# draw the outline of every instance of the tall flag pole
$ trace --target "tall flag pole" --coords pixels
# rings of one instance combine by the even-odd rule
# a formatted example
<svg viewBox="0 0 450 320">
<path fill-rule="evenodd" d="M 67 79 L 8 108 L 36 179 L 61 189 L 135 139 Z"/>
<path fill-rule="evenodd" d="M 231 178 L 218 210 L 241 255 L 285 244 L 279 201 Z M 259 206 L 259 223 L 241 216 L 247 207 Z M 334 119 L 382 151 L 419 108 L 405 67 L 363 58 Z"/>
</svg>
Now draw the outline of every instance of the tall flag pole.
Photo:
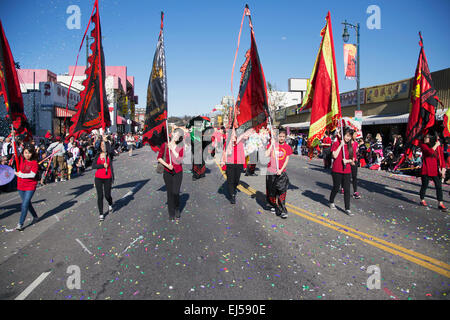
<svg viewBox="0 0 450 320">
<path fill-rule="evenodd" d="M 397 168 L 404 162 L 406 158 L 411 158 L 414 148 L 419 145 L 421 139 L 428 133 L 430 129 L 436 125 L 436 113 L 438 105 L 440 101 L 433 83 L 424 49 L 422 36 L 419 31 L 420 44 L 420 52 L 412 87 L 410 107 L 410 112 L 406 131 L 405 152 L 395 168 Z"/>
<path fill-rule="evenodd" d="M 249 17 L 249 23 L 251 34 L 251 48 L 246 54 L 246 59 L 241 69 L 241 74 L 240 87 L 232 118 L 233 124 L 233 128 L 239 128 L 245 131 L 252 127 L 257 131 L 264 126 L 270 121 L 270 115 L 268 105 L 268 100 L 266 82 L 263 70 L 257 48 L 253 26 L 250 11 L 248 5 L 246 5 L 241 24 L 241 29 L 239 33 L 238 48 L 241 34 L 243 21 L 246 15 Z M 234 67 L 237 55 L 237 50 L 233 64 L 232 79 L 233 80 Z"/>
<path fill-rule="evenodd" d="M 327 24 L 321 31 L 322 39 L 319 50 L 313 69 L 307 91 L 300 110 L 311 109 L 311 116 L 308 140 L 309 154 L 311 158 L 313 148 L 319 144 L 326 130 L 332 131 L 338 126 L 342 119 L 341 106 L 339 92 L 335 54 L 330 12 L 329 11 L 326 18 Z"/>
<path fill-rule="evenodd" d="M 7 116 L 12 122 L 12 131 L 13 143 L 16 165 L 17 169 L 19 164 L 17 149 L 15 138 L 18 135 L 24 135 L 24 141 L 29 141 L 32 137 L 30 127 L 28 120 L 24 112 L 24 104 L 14 60 L 12 54 L 12 53 L 0 19 L 0 97 L 3 97 L 7 112 Z"/>
<path fill-rule="evenodd" d="M 105 62 L 102 44 L 102 38 L 99 11 L 98 0 L 96 0 L 94 6 L 93 12 L 91 15 L 88 27 L 92 21 L 94 28 L 91 32 L 91 36 L 94 40 L 90 47 L 93 53 L 88 57 L 89 67 L 84 71 L 87 77 L 83 82 L 84 89 L 80 95 L 80 100 L 76 106 L 77 113 L 72 116 L 71 120 L 73 123 L 69 130 L 70 136 L 74 136 L 77 139 L 81 134 L 91 132 L 92 130 L 101 128 L 104 130 L 111 125 L 111 123 L 105 86 Z M 72 78 L 72 80 L 75 74 L 75 69 Z"/>
<path fill-rule="evenodd" d="M 168 104 L 167 93 L 167 84 L 166 65 L 163 30 L 163 26 L 164 13 L 161 11 L 161 24 L 159 36 L 153 60 L 152 69 L 150 75 L 147 92 L 147 100 L 145 120 L 143 131 L 143 144 L 149 144 L 153 151 L 158 152 L 161 147 L 164 143 L 169 141 L 168 134 L 168 129 L 167 108 Z"/>
</svg>

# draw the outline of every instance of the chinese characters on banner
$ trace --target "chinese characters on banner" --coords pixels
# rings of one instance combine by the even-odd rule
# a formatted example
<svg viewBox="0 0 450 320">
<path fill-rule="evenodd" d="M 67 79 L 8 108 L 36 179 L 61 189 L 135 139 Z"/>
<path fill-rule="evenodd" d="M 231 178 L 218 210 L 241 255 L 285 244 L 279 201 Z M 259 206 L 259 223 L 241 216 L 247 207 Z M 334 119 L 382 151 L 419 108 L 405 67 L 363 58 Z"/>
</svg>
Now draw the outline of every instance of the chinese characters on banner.
<svg viewBox="0 0 450 320">
<path fill-rule="evenodd" d="M 344 57 L 345 75 L 345 79 L 353 80 L 356 79 L 356 54 L 357 50 L 356 45 L 352 44 L 344 44 Z"/>
</svg>

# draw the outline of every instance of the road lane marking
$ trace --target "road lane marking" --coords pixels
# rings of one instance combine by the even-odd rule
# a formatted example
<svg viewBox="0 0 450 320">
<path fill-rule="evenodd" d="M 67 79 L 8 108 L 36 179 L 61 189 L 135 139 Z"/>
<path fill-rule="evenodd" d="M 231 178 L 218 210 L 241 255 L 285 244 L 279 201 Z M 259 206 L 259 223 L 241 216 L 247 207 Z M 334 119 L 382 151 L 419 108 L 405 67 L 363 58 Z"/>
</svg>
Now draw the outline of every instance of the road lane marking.
<svg viewBox="0 0 450 320">
<path fill-rule="evenodd" d="M 404 258 L 410 261 L 450 278 L 450 265 L 438 260 L 413 251 L 394 244 L 362 232 L 356 230 L 350 227 L 338 223 L 322 217 L 303 209 L 299 208 L 286 202 L 287 210 L 297 215 L 352 237 L 360 240 L 378 248 Z M 246 188 L 240 184 L 237 188 L 248 195 L 256 195 L 257 190 L 250 187 Z M 219 165 L 216 160 L 217 166 L 225 179 L 226 179 L 226 175 Z M 305 213 L 299 213 L 299 210 Z M 400 250 L 401 251 L 394 250 L 393 248 Z M 379 242 L 378 244 L 375 240 Z"/>
<path fill-rule="evenodd" d="M 15 298 L 15 300 L 24 300 L 38 285 L 44 281 L 47 276 L 51 273 L 51 271 L 49 272 L 45 272 L 41 274 L 38 278 L 25 289 L 20 295 Z"/>
<path fill-rule="evenodd" d="M 74 239 L 81 245 L 81 247 L 91 255 L 92 255 L 92 251 L 91 253 L 86 246 L 78 239 Z"/>
<path fill-rule="evenodd" d="M 124 251 L 120 254 L 119 255 L 120 258 L 125 252 L 131 248 L 134 244 L 135 243 L 139 240 L 143 239 L 143 236 L 142 235 L 140 236 L 133 241 L 133 242 L 128 245 Z"/>
</svg>

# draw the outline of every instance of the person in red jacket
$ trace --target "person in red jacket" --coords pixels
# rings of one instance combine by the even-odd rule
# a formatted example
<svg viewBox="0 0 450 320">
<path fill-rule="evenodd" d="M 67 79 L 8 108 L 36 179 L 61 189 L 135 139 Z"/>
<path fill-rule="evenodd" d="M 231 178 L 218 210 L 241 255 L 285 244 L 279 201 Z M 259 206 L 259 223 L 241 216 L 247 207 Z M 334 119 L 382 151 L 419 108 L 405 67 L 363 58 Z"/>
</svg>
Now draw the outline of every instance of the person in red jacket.
<svg viewBox="0 0 450 320">
<path fill-rule="evenodd" d="M 428 206 L 424 199 L 429 182 L 430 179 L 434 181 L 435 186 L 436 190 L 437 199 L 439 203 L 438 207 L 441 211 L 446 212 L 447 210 L 443 203 L 443 197 L 442 186 L 440 176 L 442 173 L 442 169 L 445 168 L 442 149 L 438 139 L 433 145 L 431 142 L 431 136 L 428 134 L 424 137 L 423 142 L 420 146 L 423 155 L 421 172 L 422 178 L 422 185 L 420 191 L 420 204 L 423 206 Z"/>
<path fill-rule="evenodd" d="M 100 144 L 100 149 L 98 154 L 94 160 L 92 164 L 92 168 L 96 169 L 94 182 L 97 193 L 97 201 L 99 213 L 99 220 L 102 221 L 104 220 L 105 216 L 103 212 L 103 198 L 105 197 L 109 205 L 108 210 L 108 214 L 112 213 L 113 209 L 112 207 L 113 201 L 111 196 L 111 192 L 112 186 L 114 180 L 113 159 L 114 154 L 111 146 L 108 141 L 102 140 Z"/>
<path fill-rule="evenodd" d="M 20 196 L 22 200 L 21 213 L 19 223 L 16 228 L 16 230 L 21 231 L 23 230 L 23 225 L 25 221 L 28 211 L 32 214 L 33 218 L 32 224 L 37 222 L 39 218 L 36 212 L 31 203 L 31 200 L 35 192 L 38 181 L 37 176 L 38 170 L 37 155 L 35 149 L 32 145 L 26 145 L 24 148 L 23 153 L 20 157 L 19 162 L 19 171 L 14 173 L 17 177 L 17 188 Z"/>
</svg>

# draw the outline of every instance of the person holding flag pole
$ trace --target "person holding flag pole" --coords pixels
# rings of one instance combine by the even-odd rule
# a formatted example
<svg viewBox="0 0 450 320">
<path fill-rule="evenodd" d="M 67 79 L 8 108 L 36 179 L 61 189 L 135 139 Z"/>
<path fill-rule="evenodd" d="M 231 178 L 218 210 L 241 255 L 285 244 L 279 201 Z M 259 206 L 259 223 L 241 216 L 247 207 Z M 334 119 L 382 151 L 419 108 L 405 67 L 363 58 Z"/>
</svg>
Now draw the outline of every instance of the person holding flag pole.
<svg viewBox="0 0 450 320">
<path fill-rule="evenodd" d="M 353 131 L 348 128 L 344 130 L 342 122 L 342 116 L 337 75 L 334 45 L 330 12 L 328 12 L 326 19 L 326 25 L 321 31 L 322 40 L 304 100 L 299 111 L 309 109 L 311 109 L 310 129 L 308 138 L 309 156 L 313 157 L 313 149 L 319 144 L 324 132 L 328 130 L 330 132 L 336 129 L 340 131 L 340 138 L 332 145 L 331 150 L 334 160 L 332 169 L 333 187 L 330 197 L 330 207 L 335 209 L 334 199 L 342 184 L 344 188 L 345 213 L 351 216 L 350 205 L 350 182 L 351 168 L 349 164 L 353 164 L 353 150 L 351 142 Z"/>
</svg>

